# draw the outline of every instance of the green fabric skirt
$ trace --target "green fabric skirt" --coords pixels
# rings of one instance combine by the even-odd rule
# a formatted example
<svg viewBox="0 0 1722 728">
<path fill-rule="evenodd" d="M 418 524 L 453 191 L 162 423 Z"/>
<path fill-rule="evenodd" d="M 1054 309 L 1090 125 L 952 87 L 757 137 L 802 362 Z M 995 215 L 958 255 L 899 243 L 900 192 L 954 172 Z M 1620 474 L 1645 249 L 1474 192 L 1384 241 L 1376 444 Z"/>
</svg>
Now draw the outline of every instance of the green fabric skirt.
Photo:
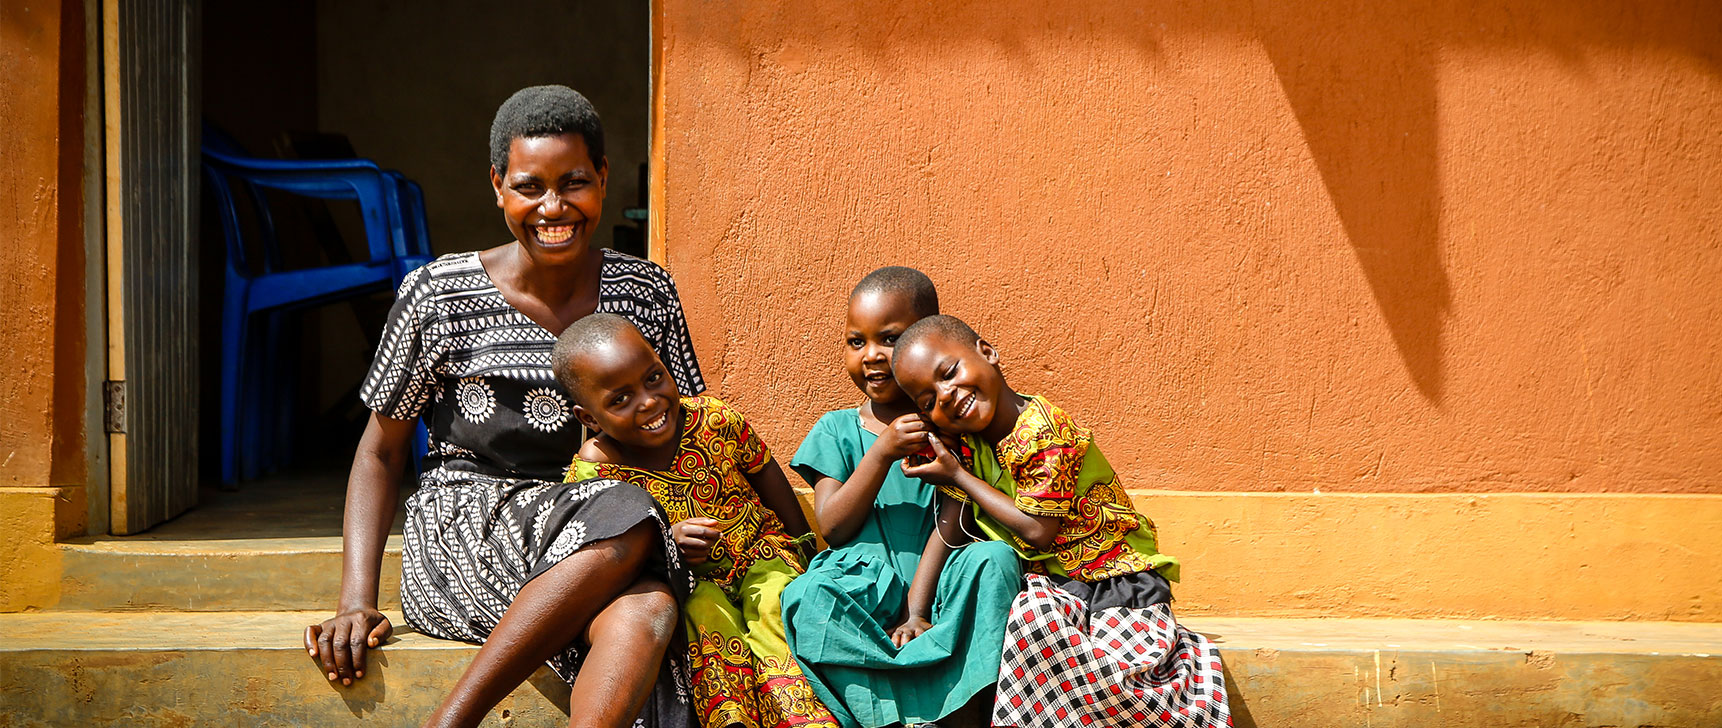
<svg viewBox="0 0 1722 728">
<path fill-rule="evenodd" d="M 950 714 L 997 681 L 1006 621 L 1012 600 L 1021 589 L 1021 571 L 1015 551 L 1001 542 L 980 542 L 963 546 L 951 555 L 940 577 L 929 630 L 899 650 L 890 640 L 888 630 L 902 618 L 911 575 L 899 575 L 886 558 L 843 550 L 823 552 L 814 558 L 808 570 L 783 591 L 782 604 L 790 645 L 813 689 L 846 728 L 877 728 L 891 724 L 935 721 Z"/>
</svg>

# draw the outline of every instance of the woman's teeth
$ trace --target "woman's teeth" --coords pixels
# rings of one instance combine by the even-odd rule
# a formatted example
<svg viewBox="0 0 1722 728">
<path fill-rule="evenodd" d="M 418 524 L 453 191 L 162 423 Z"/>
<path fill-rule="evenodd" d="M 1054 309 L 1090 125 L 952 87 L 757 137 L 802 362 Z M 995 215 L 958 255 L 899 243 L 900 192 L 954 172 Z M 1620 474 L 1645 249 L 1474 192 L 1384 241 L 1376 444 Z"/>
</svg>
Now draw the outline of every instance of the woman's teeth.
<svg viewBox="0 0 1722 728">
<path fill-rule="evenodd" d="M 665 424 L 667 420 L 667 411 L 654 420 L 645 424 L 644 429 L 649 430 L 656 430 Z"/>
<path fill-rule="evenodd" d="M 565 242 L 573 236 L 573 225 L 561 225 L 559 226 L 540 226 L 536 228 L 538 239 L 544 243 L 553 244 Z"/>
<path fill-rule="evenodd" d="M 975 396 L 971 394 L 959 404 L 956 414 L 956 418 L 960 419 L 967 416 L 974 406 L 975 400 Z"/>
</svg>

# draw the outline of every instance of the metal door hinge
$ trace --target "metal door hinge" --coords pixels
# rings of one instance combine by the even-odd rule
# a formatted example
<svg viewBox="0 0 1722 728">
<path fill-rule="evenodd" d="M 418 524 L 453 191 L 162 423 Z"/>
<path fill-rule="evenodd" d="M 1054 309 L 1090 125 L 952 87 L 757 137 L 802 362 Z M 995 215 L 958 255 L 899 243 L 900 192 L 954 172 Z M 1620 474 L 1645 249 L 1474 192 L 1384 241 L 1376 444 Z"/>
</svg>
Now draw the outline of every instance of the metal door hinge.
<svg viewBox="0 0 1722 728">
<path fill-rule="evenodd" d="M 104 414 L 104 428 L 107 433 L 126 433 L 126 382 L 122 380 L 107 380 L 103 384 Z"/>
</svg>

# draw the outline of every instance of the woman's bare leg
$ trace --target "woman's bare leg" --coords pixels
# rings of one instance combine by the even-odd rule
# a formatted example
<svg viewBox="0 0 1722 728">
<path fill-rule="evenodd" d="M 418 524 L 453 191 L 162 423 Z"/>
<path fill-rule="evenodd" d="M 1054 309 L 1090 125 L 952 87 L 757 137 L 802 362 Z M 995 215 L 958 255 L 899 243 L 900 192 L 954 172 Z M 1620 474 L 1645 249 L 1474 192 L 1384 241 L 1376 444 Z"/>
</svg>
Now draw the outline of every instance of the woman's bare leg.
<svg viewBox="0 0 1722 728">
<path fill-rule="evenodd" d="M 618 537 L 591 543 L 524 585 L 448 696 L 425 724 L 432 726 L 477 726 L 491 708 L 547 660 L 580 637 L 595 615 L 625 589 L 636 583 L 648 558 L 662 544 L 654 525 L 646 521 Z"/>
<path fill-rule="evenodd" d="M 676 603 L 667 586 L 655 580 L 642 578 L 602 609 L 591 622 L 585 636 L 590 648 L 572 690 L 570 701 L 570 728 L 630 725 L 651 695 L 667 647 L 680 624 Z"/>
</svg>

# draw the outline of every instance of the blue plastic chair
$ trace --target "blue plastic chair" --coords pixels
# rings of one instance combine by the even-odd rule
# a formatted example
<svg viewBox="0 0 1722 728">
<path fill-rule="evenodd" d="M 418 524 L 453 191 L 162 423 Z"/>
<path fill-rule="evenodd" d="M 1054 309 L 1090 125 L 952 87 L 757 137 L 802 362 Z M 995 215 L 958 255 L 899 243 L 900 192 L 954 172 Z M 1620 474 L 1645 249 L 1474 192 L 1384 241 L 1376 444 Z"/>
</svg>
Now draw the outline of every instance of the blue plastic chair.
<svg viewBox="0 0 1722 728">
<path fill-rule="evenodd" d="M 216 143 L 203 148 L 203 168 L 220 216 L 226 248 L 221 405 L 221 476 L 224 484 L 255 477 L 262 467 L 271 417 L 264 409 L 276 387 L 265 375 L 275 347 L 268 332 L 279 329 L 268 316 L 394 288 L 412 269 L 430 260 L 422 194 L 414 183 L 367 160 L 282 161 L 237 156 L 214 136 Z M 316 199 L 358 201 L 369 258 L 361 262 L 295 270 L 283 269 L 267 195 L 270 189 Z M 241 193 L 254 213 L 256 239 L 251 247 L 238 211 Z M 253 256 L 247 248 L 256 248 L 262 256 Z"/>
</svg>

